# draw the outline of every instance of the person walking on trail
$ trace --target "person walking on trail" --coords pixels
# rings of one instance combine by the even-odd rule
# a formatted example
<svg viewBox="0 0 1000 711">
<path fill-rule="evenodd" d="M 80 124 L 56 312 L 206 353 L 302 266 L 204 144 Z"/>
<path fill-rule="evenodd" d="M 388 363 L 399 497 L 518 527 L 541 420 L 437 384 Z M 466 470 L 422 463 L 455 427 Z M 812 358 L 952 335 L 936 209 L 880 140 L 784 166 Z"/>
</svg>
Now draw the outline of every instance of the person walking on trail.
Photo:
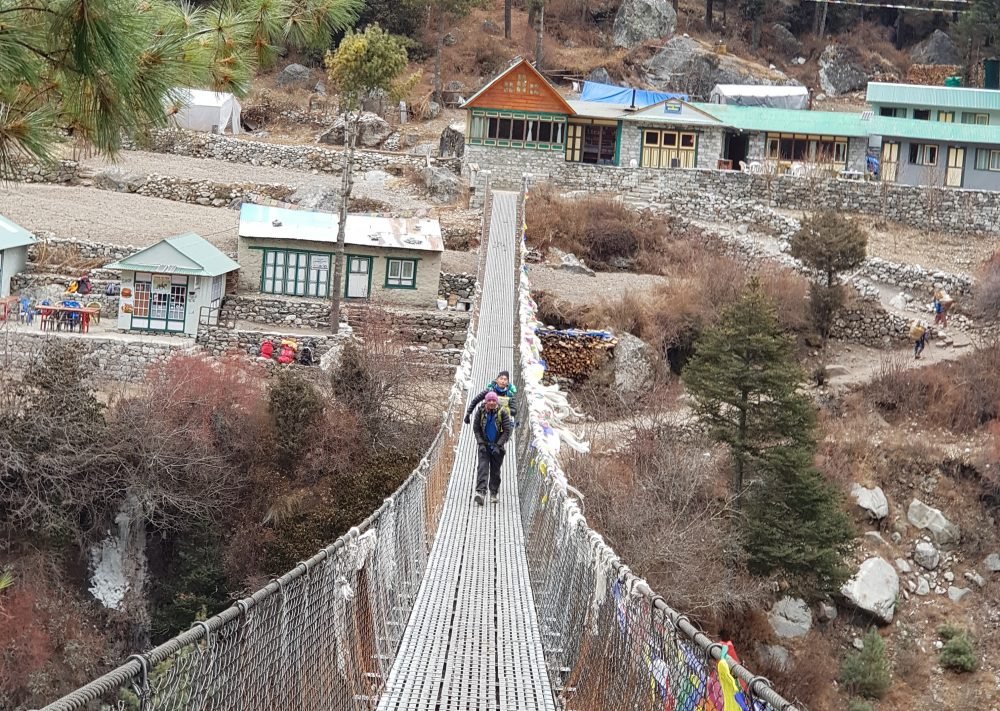
<svg viewBox="0 0 1000 711">
<path fill-rule="evenodd" d="M 497 503 L 501 481 L 500 473 L 505 454 L 505 446 L 511 434 L 512 422 L 509 414 L 499 406 L 499 398 L 495 392 L 489 390 L 483 398 L 483 402 L 474 414 L 473 429 L 478 447 L 478 458 L 475 502 L 482 507 L 488 487 L 491 503 Z"/>
<path fill-rule="evenodd" d="M 914 343 L 914 355 L 915 359 L 919 359 L 926 345 L 928 330 L 926 324 L 921 321 L 916 320 L 911 324 L 909 334 Z"/>
<path fill-rule="evenodd" d="M 486 397 L 488 393 L 493 392 L 497 395 L 500 408 L 507 411 L 512 420 L 516 417 L 517 411 L 514 401 L 518 389 L 510 380 L 509 372 L 504 370 L 499 372 L 495 380 L 488 384 L 485 389 L 472 399 L 468 407 L 464 422 L 469 425 L 471 415 L 475 409 Z"/>
<path fill-rule="evenodd" d="M 947 314 L 954 301 L 947 292 L 940 289 L 934 291 L 933 300 L 933 309 L 935 314 L 934 325 L 937 326 L 939 325 L 947 329 Z"/>
</svg>

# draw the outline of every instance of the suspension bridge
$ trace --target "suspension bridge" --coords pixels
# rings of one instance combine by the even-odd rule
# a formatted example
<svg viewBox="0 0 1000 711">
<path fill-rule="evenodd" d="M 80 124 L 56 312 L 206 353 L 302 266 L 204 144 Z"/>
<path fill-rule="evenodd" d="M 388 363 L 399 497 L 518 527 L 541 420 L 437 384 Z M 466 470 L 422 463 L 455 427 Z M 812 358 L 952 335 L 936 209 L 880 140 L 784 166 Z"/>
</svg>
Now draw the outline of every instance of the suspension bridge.
<svg viewBox="0 0 1000 711">
<path fill-rule="evenodd" d="M 491 191 L 487 185 L 477 291 L 465 350 L 438 433 L 422 461 L 395 493 L 355 529 L 249 597 L 148 652 L 129 657 L 121 666 L 45 707 L 44 711 L 92 709 L 267 711 L 292 708 L 313 711 L 588 711 L 658 709 L 673 711 L 798 711 L 762 678 L 726 657 L 726 647 L 707 638 L 630 571 L 587 523 L 560 463 L 560 447 L 584 448 L 561 423 L 569 410 L 563 393 L 541 382 L 544 367 L 527 277 L 522 268 L 525 193 Z M 519 424 L 508 444 L 499 503 L 474 504 L 475 444 L 470 427 L 461 425 L 469 395 L 503 368 L 512 371 L 521 391 Z"/>
</svg>

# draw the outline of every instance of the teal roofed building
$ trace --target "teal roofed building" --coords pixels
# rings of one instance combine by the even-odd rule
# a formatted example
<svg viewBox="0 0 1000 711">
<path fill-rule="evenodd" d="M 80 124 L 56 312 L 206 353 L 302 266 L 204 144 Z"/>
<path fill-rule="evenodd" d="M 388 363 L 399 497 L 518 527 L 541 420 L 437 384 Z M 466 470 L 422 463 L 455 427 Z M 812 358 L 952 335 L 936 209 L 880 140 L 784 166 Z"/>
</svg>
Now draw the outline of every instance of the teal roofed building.
<svg viewBox="0 0 1000 711">
<path fill-rule="evenodd" d="M 10 279 L 25 268 L 27 261 L 27 253 L 30 246 L 38 241 L 35 236 L 19 225 L 0 215 L 0 297 L 10 296 Z"/>
<path fill-rule="evenodd" d="M 121 330 L 175 333 L 196 336 L 199 322 L 215 326 L 225 293 L 235 291 L 235 279 L 227 280 L 228 276 L 239 271 L 239 264 L 196 233 L 188 233 L 164 239 L 106 267 L 122 272 L 118 324 Z"/>
</svg>

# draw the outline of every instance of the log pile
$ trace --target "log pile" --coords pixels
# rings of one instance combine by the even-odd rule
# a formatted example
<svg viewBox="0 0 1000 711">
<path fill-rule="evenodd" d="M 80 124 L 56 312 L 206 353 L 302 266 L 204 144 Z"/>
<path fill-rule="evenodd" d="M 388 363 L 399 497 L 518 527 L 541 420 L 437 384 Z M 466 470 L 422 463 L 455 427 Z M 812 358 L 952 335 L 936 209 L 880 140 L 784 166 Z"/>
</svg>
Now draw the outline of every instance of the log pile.
<svg viewBox="0 0 1000 711">
<path fill-rule="evenodd" d="M 904 83 L 937 86 L 943 86 L 946 78 L 952 76 L 962 76 L 962 67 L 955 65 L 936 65 L 912 64 L 908 70 L 905 77 Z"/>
<path fill-rule="evenodd" d="M 611 356 L 617 341 L 610 332 L 598 331 L 583 331 L 574 329 L 562 330 L 547 328 L 539 328 L 536 332 L 543 345 L 542 357 L 547 365 L 547 376 L 565 379 L 578 383 L 584 381 L 605 364 Z"/>
</svg>

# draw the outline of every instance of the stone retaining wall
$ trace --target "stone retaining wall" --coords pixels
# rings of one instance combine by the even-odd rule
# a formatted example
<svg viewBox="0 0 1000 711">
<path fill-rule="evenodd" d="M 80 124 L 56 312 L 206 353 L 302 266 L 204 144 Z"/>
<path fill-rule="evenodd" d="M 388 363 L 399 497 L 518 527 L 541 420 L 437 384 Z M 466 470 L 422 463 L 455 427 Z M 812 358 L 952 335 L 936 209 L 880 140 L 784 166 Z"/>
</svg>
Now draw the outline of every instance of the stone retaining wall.
<svg viewBox="0 0 1000 711">
<path fill-rule="evenodd" d="M 441 272 L 440 276 L 438 294 L 439 298 L 446 299 L 453 293 L 463 299 L 468 299 L 473 297 L 475 290 L 476 276 L 468 274 L 458 274 Z"/>
<path fill-rule="evenodd" d="M 162 363 L 174 355 L 182 353 L 199 353 L 200 349 L 193 347 L 190 339 L 178 339 L 176 344 L 168 344 L 137 339 L 62 336 L 55 334 L 36 332 L 13 331 L 6 334 L 2 340 L 3 346 L 15 353 L 32 353 L 49 349 L 60 339 L 72 339 L 74 346 L 82 352 L 84 361 L 93 366 L 97 379 L 130 382 L 138 382 L 142 380 L 150 366 Z"/>
<path fill-rule="evenodd" d="M 140 148 L 152 151 L 192 157 L 209 158 L 238 163 L 331 173 L 339 173 L 343 167 L 345 152 L 341 149 L 317 145 L 307 146 L 295 146 L 260 142 L 216 134 L 199 133 L 175 129 L 161 129 L 153 132 L 148 143 Z M 445 167 L 457 173 L 461 172 L 461 162 L 456 159 L 438 159 L 421 155 L 371 150 L 355 150 L 354 168 L 359 171 L 384 170 L 393 166 L 407 166 L 418 169 L 423 168 L 429 160 L 431 164 Z"/>
<path fill-rule="evenodd" d="M 258 356 L 261 343 L 266 340 L 278 341 L 287 338 L 295 339 L 301 346 L 308 342 L 315 345 L 314 356 L 317 360 L 331 349 L 340 349 L 352 337 L 350 330 L 342 328 L 339 334 L 315 335 L 306 336 L 283 333 L 279 330 L 248 330 L 234 329 L 223 326 L 199 326 L 196 342 L 209 354 L 219 356 L 236 351 L 254 357 Z"/>
<path fill-rule="evenodd" d="M 533 182 L 550 182 L 564 189 L 621 193 L 628 201 L 667 207 L 675 213 L 744 224 L 754 207 L 760 205 L 798 210 L 828 209 L 866 214 L 874 218 L 922 228 L 954 232 L 1000 233 L 1000 192 L 900 185 L 888 183 L 751 175 L 739 172 L 704 169 L 651 169 L 584 165 L 566 162 L 562 154 L 466 146 L 464 160 L 478 201 L 483 171 L 489 171 L 493 188 L 519 189 L 524 174 L 530 174 Z"/>
<path fill-rule="evenodd" d="M 208 180 L 197 180 L 152 174 L 145 176 L 134 176 L 112 171 L 95 175 L 93 181 L 94 187 L 119 192 L 133 193 L 144 196 L 206 206 L 227 207 L 236 202 L 251 201 L 252 196 L 262 196 L 277 200 L 287 200 L 295 191 L 294 187 L 278 184 L 250 183 L 221 183 Z"/>
<path fill-rule="evenodd" d="M 78 239 L 64 238 L 42 234 L 38 234 L 40 241 L 28 248 L 28 263 L 37 262 L 39 250 L 45 245 L 53 247 L 67 247 L 76 251 L 80 258 L 87 260 L 105 260 L 109 263 L 123 259 L 137 252 L 141 248 L 131 245 L 116 245 Z"/>
</svg>

